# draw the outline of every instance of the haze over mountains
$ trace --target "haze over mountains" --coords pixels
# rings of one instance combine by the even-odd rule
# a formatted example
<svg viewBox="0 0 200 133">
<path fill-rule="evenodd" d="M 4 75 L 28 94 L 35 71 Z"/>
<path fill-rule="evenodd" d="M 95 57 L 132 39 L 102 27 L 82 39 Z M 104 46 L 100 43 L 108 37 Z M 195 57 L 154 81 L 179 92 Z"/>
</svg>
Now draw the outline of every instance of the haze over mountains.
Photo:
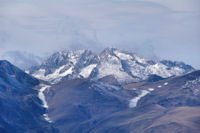
<svg viewBox="0 0 200 133">
<path fill-rule="evenodd" d="M 0 60 L 2 57 L 2 59 L 7 60 L 12 63 L 16 65 L 14 66 L 16 66 L 24 70 L 29 68 L 34 65 L 38 65 L 42 63 L 43 59 L 40 57 L 33 54 L 27 52 L 13 51 L 8 51 L 10 52 L 6 52 L 2 54 L 1 52 L 0 56 Z"/>
<path fill-rule="evenodd" d="M 103 48 L 111 46 L 125 50 L 140 51 L 146 55 L 148 55 L 149 51 L 155 53 L 158 57 L 173 60 L 183 61 L 199 69 L 200 63 L 196 61 L 200 58 L 199 54 L 200 46 L 199 44 L 200 40 L 199 35 L 200 13 L 200 0 L 167 0 L 105 0 L 101 1 L 97 0 L 86 0 L 82 1 L 78 0 L 42 0 L 22 0 L 18 1 L 14 0 L 1 0 L 0 17 L 1 22 L 0 29 L 0 54 L 9 51 L 16 51 L 16 50 L 29 52 L 41 56 L 45 53 L 63 48 L 72 49 L 90 49 L 94 51 L 102 50 Z"/>
<path fill-rule="evenodd" d="M 36 133 L 40 132 L 49 133 L 114 133 L 180 133 L 200 133 L 200 71 L 195 69 L 191 66 L 184 63 L 164 60 L 158 61 L 148 60 L 140 57 L 133 53 L 127 52 L 112 48 L 107 48 L 98 55 L 89 50 L 67 51 L 56 52 L 40 65 L 34 66 L 24 72 L 7 61 L 0 61 L 0 106 L 3 110 L 0 111 L 0 132 L 11 133 L 15 132 L 24 133 Z"/>
</svg>

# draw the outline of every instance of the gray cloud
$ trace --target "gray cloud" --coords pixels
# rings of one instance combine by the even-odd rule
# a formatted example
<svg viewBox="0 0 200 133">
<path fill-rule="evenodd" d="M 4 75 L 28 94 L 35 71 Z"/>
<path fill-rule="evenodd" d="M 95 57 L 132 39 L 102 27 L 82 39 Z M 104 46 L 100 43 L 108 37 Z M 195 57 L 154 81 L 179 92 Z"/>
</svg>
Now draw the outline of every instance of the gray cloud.
<svg viewBox="0 0 200 133">
<path fill-rule="evenodd" d="M 177 60 L 181 60 L 200 68 L 200 63 L 197 61 L 200 57 L 199 51 L 200 49 L 200 41 L 199 36 L 200 32 L 200 0 L 169 0 L 165 1 L 161 0 L 89 0 L 82 1 L 78 0 L 62 0 L 58 1 L 54 0 L 29 0 L 31 1 L 23 0 L 0 0 L 0 52 L 13 51 L 17 50 L 30 52 L 40 56 L 44 56 L 47 53 L 63 49 L 90 49 L 99 52 L 105 47 L 110 46 L 139 53 L 140 55 L 153 58 L 157 58 L 156 55 L 162 58 Z"/>
<path fill-rule="evenodd" d="M 43 59 L 39 57 L 34 55 L 34 54 L 29 53 L 20 51 L 9 51 L 4 53 L 3 53 L 0 58 L 1 59 L 8 60 L 12 63 L 19 67 L 20 68 L 25 70 L 26 69 L 31 67 L 32 66 L 42 64 L 40 63 L 44 60 Z"/>
</svg>

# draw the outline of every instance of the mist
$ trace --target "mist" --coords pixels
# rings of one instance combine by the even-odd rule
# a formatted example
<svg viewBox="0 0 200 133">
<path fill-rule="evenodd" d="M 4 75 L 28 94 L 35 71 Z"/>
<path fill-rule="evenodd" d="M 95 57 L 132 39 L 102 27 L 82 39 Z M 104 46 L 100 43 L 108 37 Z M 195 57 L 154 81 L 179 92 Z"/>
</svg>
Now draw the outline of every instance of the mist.
<svg viewBox="0 0 200 133">
<path fill-rule="evenodd" d="M 0 0 L 0 59 L 6 59 L 4 55 L 10 52 L 15 51 L 22 53 L 26 52 L 40 58 L 44 58 L 53 52 L 65 49 L 68 50 L 89 49 L 93 51 L 97 54 L 107 47 L 113 47 L 131 52 L 137 53 L 141 56 L 151 59 L 168 59 L 172 60 L 183 61 L 199 69 L 200 67 L 200 62 L 198 61 L 200 57 L 199 51 L 200 51 L 200 0 L 169 0 L 167 1 L 159 0 L 104 0 L 100 1 L 96 0 L 87 0 L 83 1 L 75 0 L 62 0 L 58 1 L 54 0 L 28 0 Z M 17 54 L 12 54 L 10 55 L 14 56 Z"/>
</svg>

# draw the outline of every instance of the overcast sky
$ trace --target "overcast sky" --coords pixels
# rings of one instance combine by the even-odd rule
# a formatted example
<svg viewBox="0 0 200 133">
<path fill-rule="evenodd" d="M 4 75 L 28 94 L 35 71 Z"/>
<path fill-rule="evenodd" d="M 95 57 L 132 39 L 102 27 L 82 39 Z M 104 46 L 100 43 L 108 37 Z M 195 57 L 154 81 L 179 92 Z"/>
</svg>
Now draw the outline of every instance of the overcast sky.
<svg viewBox="0 0 200 133">
<path fill-rule="evenodd" d="M 0 55 L 9 51 L 23 51 L 32 53 L 38 56 L 43 56 L 54 51 L 62 49 L 90 49 L 98 52 L 107 47 L 116 47 L 120 49 L 127 50 L 138 53 L 144 56 L 153 58 L 156 56 L 162 59 L 166 59 L 182 61 L 192 65 L 200 70 L 200 0 L 0 0 Z"/>
</svg>

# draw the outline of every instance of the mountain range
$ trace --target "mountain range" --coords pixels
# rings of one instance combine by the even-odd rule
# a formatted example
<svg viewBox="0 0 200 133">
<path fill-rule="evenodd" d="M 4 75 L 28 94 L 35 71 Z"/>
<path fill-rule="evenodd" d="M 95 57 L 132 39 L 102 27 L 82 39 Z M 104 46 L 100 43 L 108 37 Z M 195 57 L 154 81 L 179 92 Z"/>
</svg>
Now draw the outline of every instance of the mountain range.
<svg viewBox="0 0 200 133">
<path fill-rule="evenodd" d="M 116 82 L 120 84 L 133 82 L 137 82 L 142 81 L 148 79 L 152 75 L 156 75 L 165 78 L 181 75 L 195 70 L 193 67 L 182 62 L 171 61 L 167 60 L 155 61 L 142 58 L 133 53 L 122 51 L 115 48 L 106 48 L 98 55 L 94 54 L 93 52 L 88 50 L 70 51 L 65 51 L 57 52 L 52 55 L 45 61 L 40 65 L 30 68 L 27 72 L 35 77 L 46 81 L 50 81 L 52 83 L 57 83 L 63 80 L 69 79 L 82 78 L 88 78 L 98 80 L 108 79 L 112 77 Z"/>
<path fill-rule="evenodd" d="M 102 133 L 181 133 L 200 133 L 200 70 L 196 70 L 191 66 L 181 62 L 165 60 L 158 61 L 148 60 L 138 56 L 136 54 L 112 48 L 107 48 L 98 55 L 89 50 L 67 51 L 56 52 L 44 61 L 41 65 L 33 66 L 25 72 L 7 61 L 0 61 L 0 132 L 5 133 Z"/>
</svg>

